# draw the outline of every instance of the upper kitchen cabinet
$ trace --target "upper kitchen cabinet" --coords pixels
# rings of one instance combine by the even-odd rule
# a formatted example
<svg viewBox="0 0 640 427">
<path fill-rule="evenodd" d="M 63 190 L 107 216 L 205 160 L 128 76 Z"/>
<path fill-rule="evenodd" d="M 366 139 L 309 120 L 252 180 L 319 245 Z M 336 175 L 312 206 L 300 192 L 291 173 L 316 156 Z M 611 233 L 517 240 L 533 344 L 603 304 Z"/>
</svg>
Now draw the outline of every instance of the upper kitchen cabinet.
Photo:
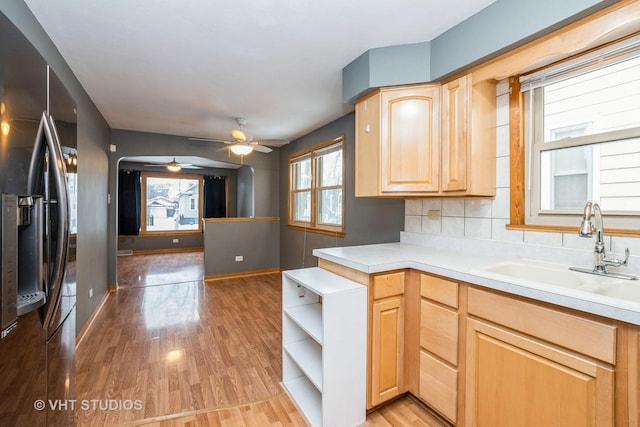
<svg viewBox="0 0 640 427">
<path fill-rule="evenodd" d="M 412 87 L 383 88 L 372 95 L 356 103 L 356 196 L 406 195 L 432 193 L 437 193 L 439 189 L 439 166 L 440 162 L 439 145 L 440 124 L 438 118 L 440 106 L 440 85 L 421 85 Z"/>
<path fill-rule="evenodd" d="M 478 196 L 491 197 L 495 195 L 495 148 L 496 104 L 495 81 L 486 81 L 473 84 L 470 74 L 445 84 L 433 84 L 381 89 L 356 103 L 356 196 L 382 196 L 411 197 Z"/>
<path fill-rule="evenodd" d="M 441 122 L 442 182 L 441 190 L 443 195 L 458 196 L 495 196 L 495 178 L 496 142 L 495 135 L 496 119 L 496 86 L 491 80 L 472 85 L 472 76 L 469 74 L 442 86 Z"/>
</svg>

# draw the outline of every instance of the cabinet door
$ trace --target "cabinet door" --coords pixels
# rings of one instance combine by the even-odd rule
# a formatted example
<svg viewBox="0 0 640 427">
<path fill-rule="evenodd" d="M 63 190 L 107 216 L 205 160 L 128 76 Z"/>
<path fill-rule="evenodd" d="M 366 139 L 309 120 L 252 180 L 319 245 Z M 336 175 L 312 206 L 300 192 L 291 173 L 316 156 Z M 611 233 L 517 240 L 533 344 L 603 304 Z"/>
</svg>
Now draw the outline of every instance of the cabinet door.
<svg viewBox="0 0 640 427">
<path fill-rule="evenodd" d="M 425 349 L 448 362 L 453 366 L 457 366 L 458 362 L 458 313 L 425 300 L 421 300 L 421 307 L 420 334 L 420 345 Z"/>
<path fill-rule="evenodd" d="M 471 74 L 442 86 L 442 104 L 441 109 L 442 127 L 441 138 L 442 160 L 442 192 L 467 190 L 467 173 L 469 166 L 469 157 L 471 106 Z"/>
<path fill-rule="evenodd" d="M 479 321 L 470 319 L 468 323 L 467 356 L 466 425 L 499 427 L 504 426 L 614 426 L 614 372 L 602 364 L 586 358 L 503 328 Z"/>
<path fill-rule="evenodd" d="M 381 113 L 380 187 L 381 193 L 405 192 L 439 192 L 439 173 L 440 155 L 439 148 L 440 126 L 439 113 L 440 85 L 428 85 L 389 90 L 381 93 Z"/>
<path fill-rule="evenodd" d="M 371 381 L 370 407 L 380 404 L 402 393 L 402 374 L 403 370 L 402 351 L 404 329 L 403 318 L 403 299 L 401 295 L 391 298 L 373 302 L 372 307 L 371 354 L 371 371 L 370 375 Z"/>
<path fill-rule="evenodd" d="M 380 183 L 379 171 L 380 147 L 380 94 L 377 93 L 357 102 L 355 106 L 356 137 L 355 150 L 355 194 L 357 197 L 364 196 L 378 196 L 380 191 L 379 187 Z"/>
<path fill-rule="evenodd" d="M 419 397 L 455 424 L 457 420 L 457 403 L 458 395 L 457 391 L 458 375 L 458 371 L 434 357 L 426 351 L 420 350 L 420 357 L 419 386 Z"/>
</svg>

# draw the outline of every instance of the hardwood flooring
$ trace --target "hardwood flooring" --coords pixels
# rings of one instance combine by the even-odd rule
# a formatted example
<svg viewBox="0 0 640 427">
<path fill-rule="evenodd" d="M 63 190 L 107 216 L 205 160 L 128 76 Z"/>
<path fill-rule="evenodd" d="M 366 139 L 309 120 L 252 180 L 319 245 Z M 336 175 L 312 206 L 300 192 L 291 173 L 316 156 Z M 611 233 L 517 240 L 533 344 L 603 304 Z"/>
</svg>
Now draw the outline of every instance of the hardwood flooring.
<svg viewBox="0 0 640 427">
<path fill-rule="evenodd" d="M 124 256 L 118 257 L 118 289 L 165 284 L 172 284 L 192 281 L 203 280 L 204 276 L 204 262 L 203 252 L 194 252 Z"/>
<path fill-rule="evenodd" d="M 119 290 L 110 295 L 76 352 L 76 399 L 81 402 L 98 402 L 95 407 L 76 408 L 76 419 L 79 426 L 145 425 L 150 427 L 237 426 L 302 426 L 305 422 L 281 387 L 281 275 L 275 274 L 204 282 L 194 277 L 202 274 L 202 253 L 119 257 Z M 367 416 L 367 426 L 442 426 L 411 399 L 405 397 Z M 106 407 L 108 402 L 116 402 L 120 407 Z"/>
</svg>

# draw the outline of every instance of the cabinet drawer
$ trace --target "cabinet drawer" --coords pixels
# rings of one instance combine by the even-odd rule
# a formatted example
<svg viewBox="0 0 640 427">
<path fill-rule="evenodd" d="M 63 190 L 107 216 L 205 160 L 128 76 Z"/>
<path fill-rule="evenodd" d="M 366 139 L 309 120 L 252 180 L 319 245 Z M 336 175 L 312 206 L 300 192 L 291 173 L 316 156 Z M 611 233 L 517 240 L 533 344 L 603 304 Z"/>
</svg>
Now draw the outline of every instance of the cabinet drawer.
<svg viewBox="0 0 640 427">
<path fill-rule="evenodd" d="M 421 350 L 420 359 L 419 397 L 455 424 L 457 420 L 457 394 L 458 374 L 457 370 L 448 366 L 425 352 Z"/>
<path fill-rule="evenodd" d="M 458 313 L 425 300 L 421 300 L 420 345 L 421 347 L 438 356 L 455 366 L 458 364 Z"/>
<path fill-rule="evenodd" d="M 382 275 L 374 276 L 373 283 L 373 299 L 375 300 L 397 295 L 402 295 L 404 292 L 404 284 L 405 272 L 398 272 Z"/>
<path fill-rule="evenodd" d="M 546 341 L 575 351 L 608 363 L 612 365 L 616 363 L 616 337 L 617 327 L 571 314 L 535 303 L 470 287 L 468 295 L 468 310 L 469 314 L 483 318 Z"/>
<path fill-rule="evenodd" d="M 458 308 L 458 283 L 453 281 L 432 276 L 425 274 L 420 274 L 420 288 L 421 296 L 436 301 L 454 308 Z"/>
</svg>

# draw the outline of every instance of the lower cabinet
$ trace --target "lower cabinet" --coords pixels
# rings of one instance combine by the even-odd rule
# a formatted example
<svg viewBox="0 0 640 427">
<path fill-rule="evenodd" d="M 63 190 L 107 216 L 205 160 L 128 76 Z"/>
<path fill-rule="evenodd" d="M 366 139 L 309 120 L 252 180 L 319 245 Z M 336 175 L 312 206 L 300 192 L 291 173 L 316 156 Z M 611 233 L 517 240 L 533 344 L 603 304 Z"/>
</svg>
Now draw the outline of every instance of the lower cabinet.
<svg viewBox="0 0 640 427">
<path fill-rule="evenodd" d="M 403 353 L 402 348 L 404 340 L 404 292 L 405 272 L 396 272 L 388 274 L 373 276 L 371 285 L 372 289 L 371 295 L 372 301 L 370 312 L 370 343 L 369 399 L 367 407 L 371 408 L 387 401 L 403 393 Z"/>
<path fill-rule="evenodd" d="M 460 317 L 458 311 L 459 303 L 458 299 L 459 291 L 459 286 L 457 282 L 425 274 L 420 274 L 420 330 L 419 343 L 420 347 L 418 397 L 453 423 L 457 422 L 458 403 L 459 357 L 459 325 Z"/>
<path fill-rule="evenodd" d="M 469 323 L 467 390 L 467 417 L 473 425 L 498 427 L 518 425 L 529 426 L 614 426 L 614 371 L 585 357 L 551 347 L 532 338 L 514 333 L 505 328 L 498 327 L 471 319 Z"/>
<path fill-rule="evenodd" d="M 640 327 L 481 287 L 409 269 L 362 276 L 350 272 L 349 276 L 368 286 L 367 409 L 371 409 L 407 392 L 411 393 L 455 426 L 501 427 L 522 426 L 640 426 Z"/>
<path fill-rule="evenodd" d="M 614 372 L 616 337 L 616 326 L 604 324 L 517 299 L 472 288 L 469 292 L 469 317 L 467 321 L 466 362 L 466 425 L 495 427 L 519 425 L 526 426 L 615 426 L 615 389 Z M 474 318 L 474 314 L 486 319 Z"/>
</svg>

